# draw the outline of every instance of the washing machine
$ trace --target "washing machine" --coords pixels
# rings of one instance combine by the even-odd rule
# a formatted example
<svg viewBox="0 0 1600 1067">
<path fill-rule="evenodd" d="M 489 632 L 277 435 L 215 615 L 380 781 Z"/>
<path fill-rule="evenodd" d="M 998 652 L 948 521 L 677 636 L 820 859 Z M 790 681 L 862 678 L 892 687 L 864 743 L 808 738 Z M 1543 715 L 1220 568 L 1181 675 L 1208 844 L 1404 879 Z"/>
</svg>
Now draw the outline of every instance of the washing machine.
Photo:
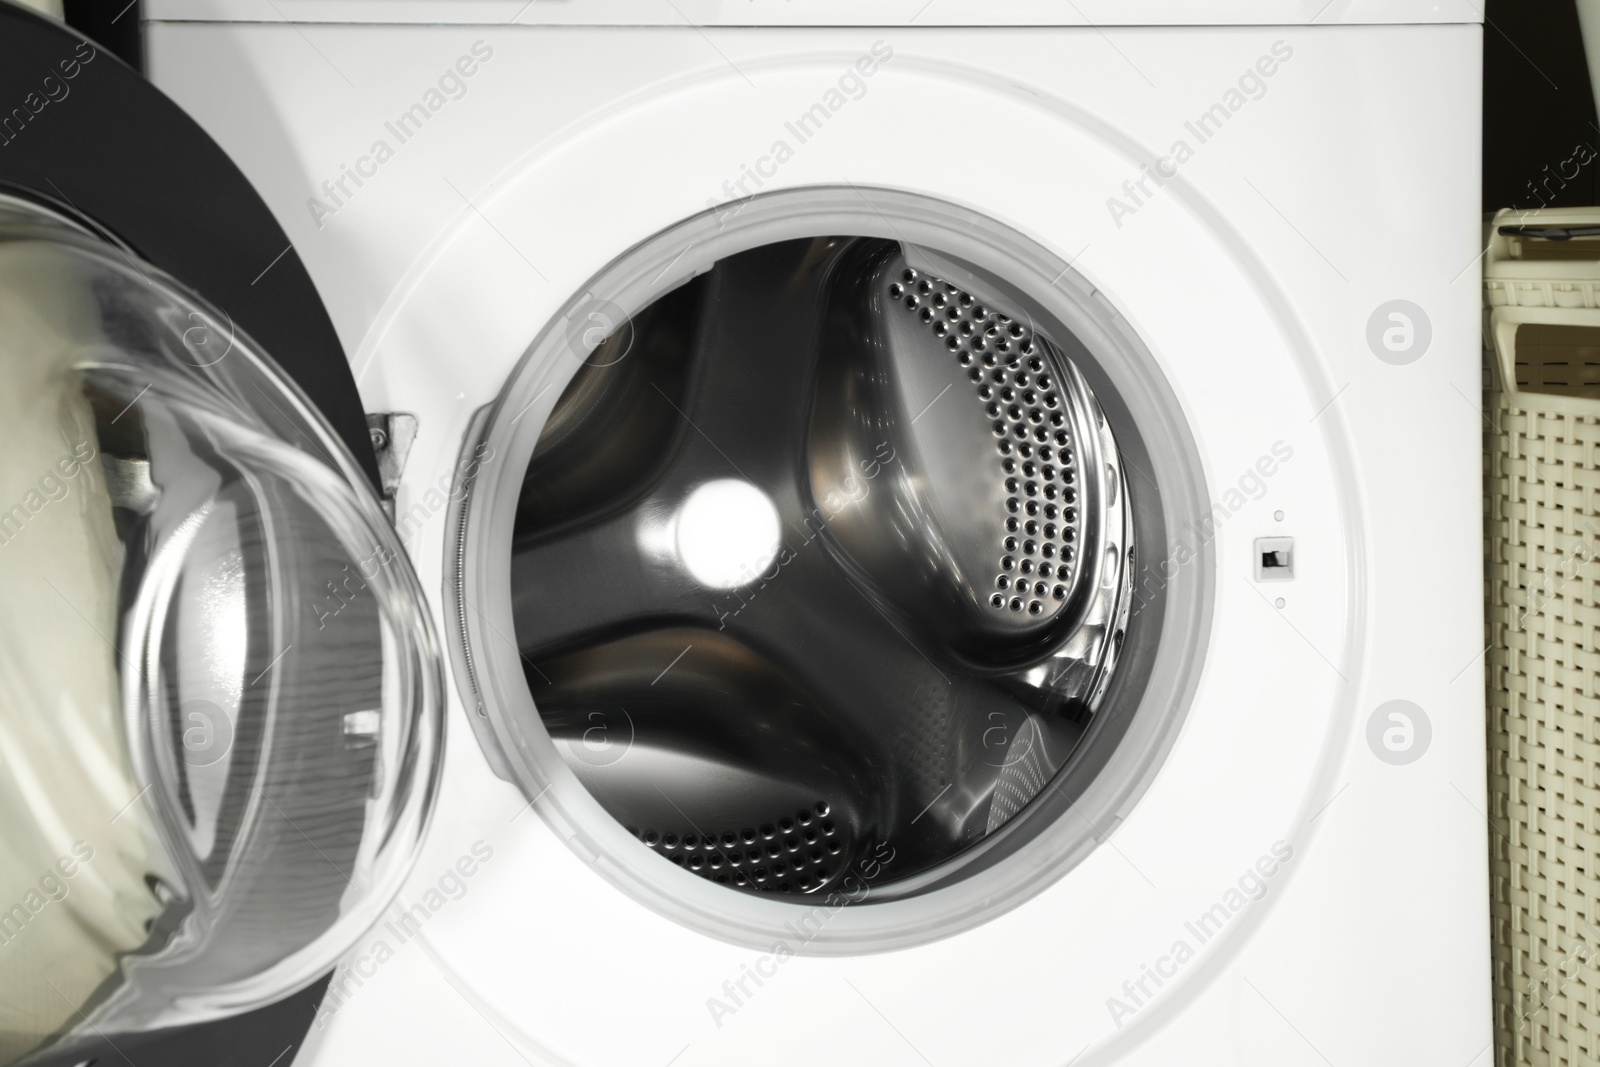
<svg viewBox="0 0 1600 1067">
<path fill-rule="evenodd" d="M 449 675 L 437 796 L 410 875 L 341 960 L 315 1013 L 283 1041 L 299 1064 L 462 1062 L 553 1065 L 786 1063 L 1265 1064 L 1489 1062 L 1490 1025 L 1483 741 L 1477 257 L 1480 12 L 1460 2 L 906 3 L 147 0 L 142 9 L 148 76 L 221 146 L 265 202 L 326 307 L 379 450 L 386 515 L 418 578 Z M 317 622 L 362 603 L 334 589 Z"/>
</svg>

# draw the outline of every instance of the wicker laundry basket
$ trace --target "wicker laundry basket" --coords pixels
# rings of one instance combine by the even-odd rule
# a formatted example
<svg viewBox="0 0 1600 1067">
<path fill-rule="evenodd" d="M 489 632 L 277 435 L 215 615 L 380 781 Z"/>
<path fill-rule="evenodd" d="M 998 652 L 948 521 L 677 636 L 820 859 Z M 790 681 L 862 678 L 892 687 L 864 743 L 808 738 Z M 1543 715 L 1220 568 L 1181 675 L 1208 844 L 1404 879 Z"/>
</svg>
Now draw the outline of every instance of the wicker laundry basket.
<svg viewBox="0 0 1600 1067">
<path fill-rule="evenodd" d="M 1600 311 L 1592 278 L 1600 278 L 1600 240 L 1591 245 L 1595 258 L 1582 260 L 1578 241 L 1552 242 L 1551 259 L 1496 236 L 1485 269 L 1491 355 L 1485 399 L 1485 503 L 1491 871 L 1498 1065 L 1600 1065 Z M 1574 280 L 1562 278 L 1563 267 L 1576 267 Z M 1600 208 L 1587 217 L 1600 224 Z"/>
</svg>

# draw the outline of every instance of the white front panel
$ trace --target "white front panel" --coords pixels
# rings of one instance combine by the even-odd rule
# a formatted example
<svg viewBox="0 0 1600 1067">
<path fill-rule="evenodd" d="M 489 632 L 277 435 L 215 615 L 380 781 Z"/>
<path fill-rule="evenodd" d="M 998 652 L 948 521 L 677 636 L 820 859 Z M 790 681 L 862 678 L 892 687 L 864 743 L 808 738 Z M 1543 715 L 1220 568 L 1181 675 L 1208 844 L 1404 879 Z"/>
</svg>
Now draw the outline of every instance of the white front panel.
<svg viewBox="0 0 1600 1067">
<path fill-rule="evenodd" d="M 1040 896 L 982 928 L 920 948 L 865 959 L 790 959 L 728 1018 L 709 1010 L 763 955 L 691 934 L 616 891 L 488 769 L 464 721 L 456 718 L 436 830 L 404 903 L 439 899 L 421 933 L 403 939 L 382 925 L 350 960 L 352 980 L 317 1032 L 314 1062 L 438 1062 L 442 1050 L 486 1064 L 812 1063 L 820 1048 L 836 1063 L 1261 1064 L 1472 1062 L 1489 1044 L 1481 647 L 1477 292 L 1478 34 L 1477 28 L 997 31 L 723 31 L 711 37 L 671 30 L 153 25 L 148 45 L 154 77 L 233 153 L 291 232 L 354 358 L 368 407 L 421 415 L 400 507 L 451 473 L 462 432 L 554 310 L 631 244 L 693 213 L 760 189 L 849 182 L 902 188 L 954 201 L 1013 225 L 1073 262 L 1135 326 L 1169 377 L 1194 428 L 1221 523 L 1213 645 L 1184 734 L 1139 808 L 1086 862 Z M 1425 755 L 1409 765 L 1367 738 L 1374 713 L 1396 698 L 1421 705 L 1433 727 Z M 1295 580 L 1256 582 L 1254 539 L 1296 537 Z M 430 589 L 439 583 L 443 511 L 410 544 Z M 842 102 L 803 144 L 785 124 L 836 89 Z M 458 893 L 439 894 L 440 878 L 479 843 L 493 852 Z M 839 79 L 880 40 L 894 56 L 845 92 Z M 389 127 L 420 102 L 429 116 L 402 141 Z M 1252 478 L 1280 441 L 1293 457 Z"/>
<path fill-rule="evenodd" d="M 564 0 L 345 0 L 145 0 L 143 16 L 151 20 L 359 23 L 678 26 L 1129 26 L 1319 25 L 1481 23 L 1483 11 L 1470 0 L 1087 0 L 846 0 L 683 0 Z"/>
</svg>

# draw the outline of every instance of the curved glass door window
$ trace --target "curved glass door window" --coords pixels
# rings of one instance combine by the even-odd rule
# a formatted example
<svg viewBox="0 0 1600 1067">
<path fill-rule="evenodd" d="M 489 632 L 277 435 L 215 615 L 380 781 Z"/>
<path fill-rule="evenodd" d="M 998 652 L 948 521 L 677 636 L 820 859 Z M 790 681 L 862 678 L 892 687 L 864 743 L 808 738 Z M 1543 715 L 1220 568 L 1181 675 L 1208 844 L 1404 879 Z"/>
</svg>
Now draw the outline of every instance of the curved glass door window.
<svg viewBox="0 0 1600 1067">
<path fill-rule="evenodd" d="M 435 790 L 441 727 L 439 661 L 421 593 L 396 537 L 352 458 L 302 395 L 228 320 L 126 250 L 28 203 L 0 198 L 0 577 L 6 600 L 0 639 L 0 1064 L 42 1047 L 70 1051 L 77 1035 L 109 1035 L 185 1024 L 268 1003 L 325 972 L 389 901 L 414 858 Z"/>
</svg>

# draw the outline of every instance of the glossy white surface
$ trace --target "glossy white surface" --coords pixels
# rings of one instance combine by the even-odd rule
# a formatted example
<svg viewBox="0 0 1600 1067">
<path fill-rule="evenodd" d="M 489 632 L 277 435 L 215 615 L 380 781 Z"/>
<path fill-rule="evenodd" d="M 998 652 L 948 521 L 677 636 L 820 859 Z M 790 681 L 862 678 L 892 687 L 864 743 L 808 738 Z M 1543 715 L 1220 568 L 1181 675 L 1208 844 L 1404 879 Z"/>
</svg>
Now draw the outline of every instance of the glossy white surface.
<svg viewBox="0 0 1600 1067">
<path fill-rule="evenodd" d="M 1007 25 L 1102 26 L 1346 25 L 1375 24 L 1482 23 L 1482 8 L 1469 0 L 1075 0 L 806 0 L 569 0 L 265 0 L 145 0 L 143 17 L 160 20 L 361 23 L 673 26 L 1003 26 Z"/>
<path fill-rule="evenodd" d="M 422 424 L 401 491 L 402 512 L 453 469 L 469 416 L 492 398 L 529 342 L 600 267 L 648 235 L 746 190 L 845 184 L 904 188 L 959 203 L 1016 227 L 1072 263 L 1138 331 L 1172 382 L 1200 443 L 1219 523 L 1215 637 L 1185 731 L 1144 800 L 1089 859 L 1038 897 L 978 929 L 919 948 L 873 957 L 783 960 L 689 933 L 616 890 L 508 785 L 491 774 L 457 706 L 436 828 L 403 904 L 440 899 L 422 931 L 404 939 L 383 925 L 356 954 L 300 1063 L 655 1064 L 856 1064 L 1295 1065 L 1487 1062 L 1490 1029 L 1483 764 L 1478 287 L 1478 27 L 1071 30 L 727 30 L 154 24 L 147 40 L 153 77 L 224 144 L 274 208 L 318 284 L 355 365 L 368 409 L 416 411 Z M 1369 717 L 1397 697 L 1422 705 L 1433 725 L 1427 754 L 1405 767 L 1380 760 L 1366 741 Z M 1420 306 L 1432 327 L 1423 358 L 1399 366 L 1368 349 L 1369 322 L 1396 299 Z M 1251 555 L 1255 537 L 1295 537 L 1295 579 L 1257 587 Z M 426 587 L 440 588 L 442 509 L 410 541 Z M 492 852 L 456 900 L 437 883 L 477 842 Z M 785 124 L 837 89 L 843 102 L 803 144 Z M 749 969 L 770 976 L 729 1015 L 712 1008 Z M 858 88 L 839 81 L 879 41 L 894 51 Z M 418 102 L 429 116 L 402 141 L 389 127 Z M 1220 904 L 1228 916 L 1202 940 L 1190 926 Z M 365 175 L 331 202 L 346 167 Z"/>
</svg>

